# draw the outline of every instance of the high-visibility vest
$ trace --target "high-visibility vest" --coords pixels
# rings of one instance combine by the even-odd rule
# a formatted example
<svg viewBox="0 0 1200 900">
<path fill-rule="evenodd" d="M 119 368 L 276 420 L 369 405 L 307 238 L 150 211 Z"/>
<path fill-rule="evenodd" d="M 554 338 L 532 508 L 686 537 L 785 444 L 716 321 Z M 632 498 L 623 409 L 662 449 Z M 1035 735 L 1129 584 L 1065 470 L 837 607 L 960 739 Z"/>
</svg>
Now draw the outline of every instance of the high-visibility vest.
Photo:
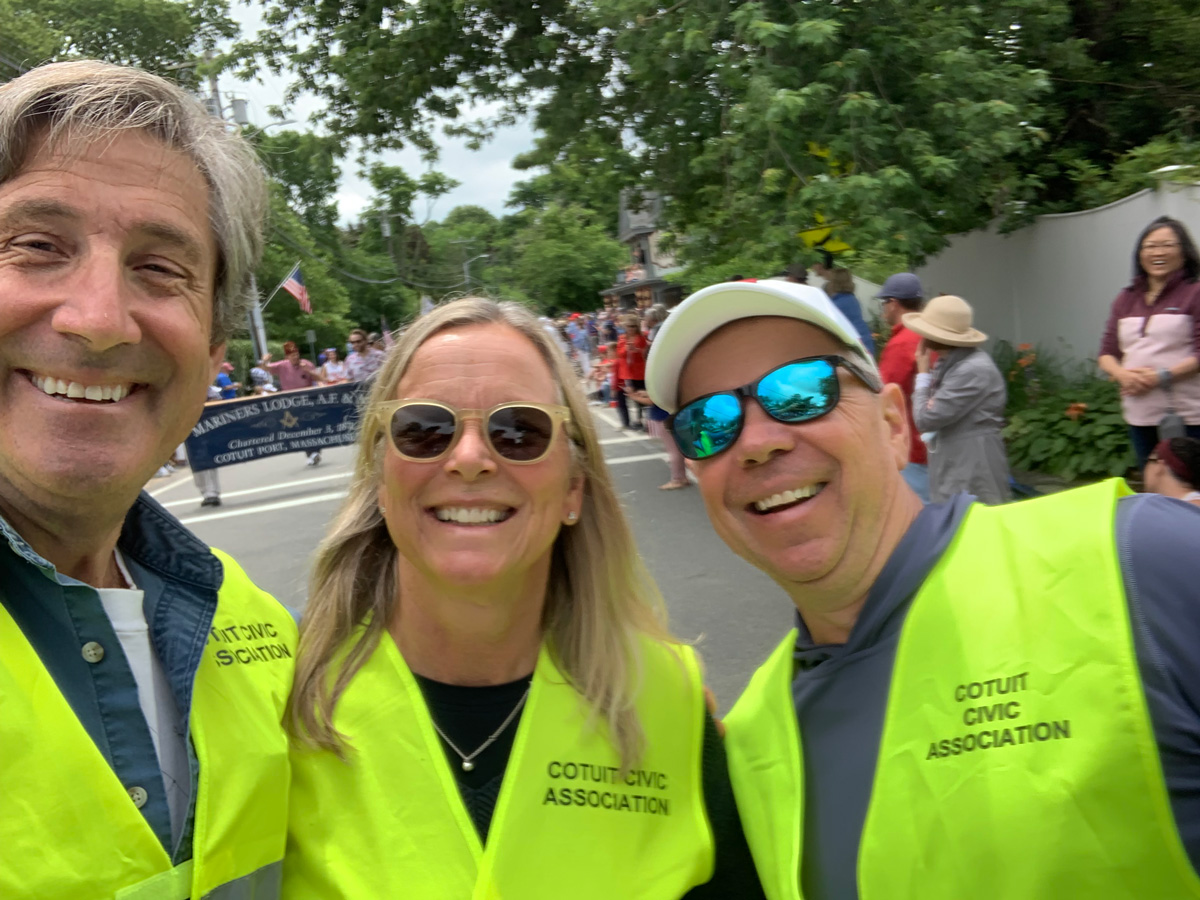
<svg viewBox="0 0 1200 900">
<path fill-rule="evenodd" d="M 293 673 L 297 631 L 292 617 L 274 598 L 258 589 L 231 558 L 214 550 L 225 570 L 215 615 L 194 683 L 189 728 L 200 769 L 192 832 L 192 860 L 176 866 L 11 616 L 0 604 L 0 896 L 6 900 L 186 900 L 278 896 L 281 862 L 286 842 L 286 810 L 289 776 L 286 735 L 281 723 Z"/>
<path fill-rule="evenodd" d="M 462 799 L 419 687 L 390 636 L 386 634 L 337 704 L 333 725 L 350 740 L 346 761 L 327 751 L 293 750 L 288 851 L 284 867 L 284 895 L 290 900 L 375 900 L 392 896 L 406 900 L 625 900 L 677 898 L 711 878 L 715 849 L 702 794 L 701 763 L 705 710 L 700 670 L 692 648 L 641 641 L 641 689 L 636 705 L 646 739 L 644 755 L 625 775 L 606 730 L 542 648 L 484 847 Z"/>
<path fill-rule="evenodd" d="M 1115 537 L 1115 503 L 1129 488 L 1117 480 L 1004 507 L 972 506 L 954 539 L 911 605 L 899 639 L 871 796 L 859 850 L 857 878 L 860 900 L 989 898 L 1127 900 L 1200 898 L 1200 884 L 1176 829 L 1138 668 Z M 791 695 L 793 632 L 774 652 L 726 719 L 728 759 L 740 813 L 769 900 L 801 898 L 803 782 L 801 741 Z"/>
</svg>

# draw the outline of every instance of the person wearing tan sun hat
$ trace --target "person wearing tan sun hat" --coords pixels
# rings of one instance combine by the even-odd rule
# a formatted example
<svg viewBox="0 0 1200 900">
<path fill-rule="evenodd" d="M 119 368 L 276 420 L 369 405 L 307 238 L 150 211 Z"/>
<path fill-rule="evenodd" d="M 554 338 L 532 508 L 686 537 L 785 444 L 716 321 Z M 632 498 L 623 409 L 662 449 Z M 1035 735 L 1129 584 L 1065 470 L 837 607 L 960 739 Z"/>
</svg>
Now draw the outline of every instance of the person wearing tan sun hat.
<svg viewBox="0 0 1200 900">
<path fill-rule="evenodd" d="M 906 328 L 922 337 L 916 357 L 918 371 L 913 392 L 913 420 L 929 447 L 930 501 L 941 502 L 960 492 L 971 493 L 985 503 L 996 504 L 1010 500 L 1009 469 L 1002 434 L 1007 396 L 1003 377 L 989 354 L 981 348 L 988 336 L 973 327 L 973 309 L 964 299 L 946 294 L 932 299 L 921 312 L 906 313 L 901 319 Z M 931 363 L 933 353 L 939 354 L 936 364 Z"/>
</svg>

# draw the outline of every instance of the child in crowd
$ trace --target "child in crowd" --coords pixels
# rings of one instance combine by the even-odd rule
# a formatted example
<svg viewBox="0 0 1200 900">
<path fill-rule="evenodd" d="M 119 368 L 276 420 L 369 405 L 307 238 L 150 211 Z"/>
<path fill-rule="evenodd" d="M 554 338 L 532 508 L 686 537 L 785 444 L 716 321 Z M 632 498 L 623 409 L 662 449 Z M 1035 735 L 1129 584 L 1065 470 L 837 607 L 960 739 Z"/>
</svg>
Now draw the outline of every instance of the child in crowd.
<svg viewBox="0 0 1200 900">
<path fill-rule="evenodd" d="M 608 372 L 605 367 L 607 352 L 606 346 L 602 344 L 597 347 L 598 357 L 590 367 L 590 371 L 585 379 L 589 400 L 598 404 L 607 401 L 605 397 Z"/>
<path fill-rule="evenodd" d="M 603 403 L 610 406 L 615 405 L 616 400 L 615 395 L 618 388 L 616 347 L 614 343 L 599 344 L 600 360 L 595 370 L 600 392 L 600 398 Z"/>
</svg>

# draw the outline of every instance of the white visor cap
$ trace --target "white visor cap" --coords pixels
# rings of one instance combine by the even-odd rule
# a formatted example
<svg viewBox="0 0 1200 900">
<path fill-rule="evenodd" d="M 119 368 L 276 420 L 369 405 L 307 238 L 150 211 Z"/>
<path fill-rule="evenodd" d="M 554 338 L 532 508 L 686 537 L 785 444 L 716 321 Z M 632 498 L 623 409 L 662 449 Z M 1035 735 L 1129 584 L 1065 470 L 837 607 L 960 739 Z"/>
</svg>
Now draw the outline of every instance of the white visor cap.
<svg viewBox="0 0 1200 900">
<path fill-rule="evenodd" d="M 768 316 L 792 318 L 809 323 L 831 334 L 859 359 L 864 366 L 878 378 L 878 369 L 874 359 L 861 342 L 856 330 L 823 291 L 813 286 L 781 281 L 749 282 L 718 283 L 694 293 L 673 310 L 659 329 L 647 361 L 646 378 L 647 391 L 656 405 L 670 413 L 677 412 L 679 378 L 686 360 L 704 339 L 723 326 L 739 319 Z"/>
</svg>

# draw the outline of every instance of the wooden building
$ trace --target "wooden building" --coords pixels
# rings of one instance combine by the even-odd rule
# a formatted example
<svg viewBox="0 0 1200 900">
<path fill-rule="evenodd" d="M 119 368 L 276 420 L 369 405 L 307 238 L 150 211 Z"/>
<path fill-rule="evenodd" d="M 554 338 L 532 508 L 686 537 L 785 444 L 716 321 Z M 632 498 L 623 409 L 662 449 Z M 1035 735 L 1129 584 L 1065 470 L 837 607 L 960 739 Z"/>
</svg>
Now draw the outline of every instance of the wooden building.
<svg viewBox="0 0 1200 900">
<path fill-rule="evenodd" d="M 662 211 L 662 197 L 655 192 L 624 190 L 620 198 L 618 239 L 629 248 L 628 263 L 618 271 L 613 286 L 601 292 L 606 306 L 622 309 L 644 308 L 656 304 L 672 307 L 682 299 L 681 287 L 666 280 L 665 276 L 681 270 L 672 255 L 661 248 L 658 224 Z"/>
</svg>

